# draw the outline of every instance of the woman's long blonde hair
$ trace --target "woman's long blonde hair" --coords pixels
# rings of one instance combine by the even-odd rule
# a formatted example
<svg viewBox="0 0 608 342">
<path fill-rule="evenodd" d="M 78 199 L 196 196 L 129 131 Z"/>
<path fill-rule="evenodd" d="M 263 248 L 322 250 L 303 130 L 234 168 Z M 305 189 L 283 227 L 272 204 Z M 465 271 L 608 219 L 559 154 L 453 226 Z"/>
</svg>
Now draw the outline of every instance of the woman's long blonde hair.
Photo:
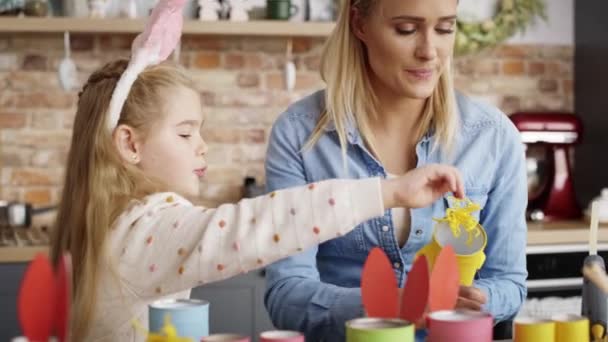
<svg viewBox="0 0 608 342">
<path fill-rule="evenodd" d="M 310 148 L 324 135 L 326 126 L 332 122 L 338 134 L 344 160 L 345 160 L 347 141 L 347 129 L 349 125 L 355 125 L 364 141 L 374 154 L 378 155 L 370 122 L 378 117 L 378 100 L 371 85 L 365 46 L 355 35 L 351 26 L 351 10 L 355 7 L 364 18 L 371 15 L 378 0 L 342 0 L 336 26 L 326 41 L 322 55 L 321 66 L 321 75 L 327 86 L 325 96 L 325 107 L 311 136 L 305 147 Z M 431 128 L 434 132 L 437 144 L 449 152 L 458 123 L 451 69 L 448 63 L 433 93 L 426 102 L 420 122 L 416 130 L 416 139 L 420 140 Z"/>
<path fill-rule="evenodd" d="M 96 306 L 98 277 L 98 269 L 101 259 L 107 257 L 105 246 L 107 236 L 115 220 L 132 199 L 139 199 L 154 192 L 162 190 L 163 186 L 146 178 L 138 168 L 122 160 L 113 142 L 112 135 L 107 128 L 106 115 L 113 90 L 128 64 L 128 60 L 117 60 L 106 65 L 91 75 L 79 96 L 63 190 L 52 238 L 51 249 L 52 260 L 56 263 L 62 254 L 69 251 L 73 265 L 73 297 L 71 324 L 71 341 L 82 341 L 86 338 Z M 164 108 L 162 101 L 167 88 L 179 85 L 191 87 L 191 82 L 179 68 L 167 63 L 147 68 L 141 73 L 131 89 L 121 113 L 119 124 L 126 124 L 145 137 L 152 123 L 162 116 Z"/>
</svg>

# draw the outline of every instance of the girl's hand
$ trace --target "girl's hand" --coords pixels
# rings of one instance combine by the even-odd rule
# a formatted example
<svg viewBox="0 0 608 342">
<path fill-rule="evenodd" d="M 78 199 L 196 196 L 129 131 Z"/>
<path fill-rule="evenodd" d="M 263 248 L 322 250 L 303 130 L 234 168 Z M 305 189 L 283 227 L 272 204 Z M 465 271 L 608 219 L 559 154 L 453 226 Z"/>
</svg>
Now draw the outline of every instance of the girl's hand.
<svg viewBox="0 0 608 342">
<path fill-rule="evenodd" d="M 453 192 L 457 198 L 464 198 L 464 185 L 460 173 L 457 168 L 448 165 L 434 164 L 430 164 L 413 170 L 400 177 L 388 180 L 382 180 L 382 189 L 384 204 L 385 208 L 403 207 L 412 208 L 419 208 L 429 206 L 447 192 Z"/>
</svg>

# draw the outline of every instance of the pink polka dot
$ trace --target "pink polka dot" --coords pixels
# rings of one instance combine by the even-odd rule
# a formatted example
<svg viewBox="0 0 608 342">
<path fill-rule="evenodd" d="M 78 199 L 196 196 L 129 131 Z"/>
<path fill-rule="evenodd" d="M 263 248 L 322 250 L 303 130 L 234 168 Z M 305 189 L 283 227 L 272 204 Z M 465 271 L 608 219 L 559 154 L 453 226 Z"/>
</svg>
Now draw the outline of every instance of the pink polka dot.
<svg viewBox="0 0 608 342">
<path fill-rule="evenodd" d="M 335 200 L 332 198 L 330 198 L 328 202 L 330 206 L 334 206 L 335 204 Z"/>
<path fill-rule="evenodd" d="M 223 220 L 221 220 L 218 224 L 220 228 L 224 228 L 226 226 L 226 222 Z"/>
<path fill-rule="evenodd" d="M 156 266 L 157 265 L 153 264 L 149 266 L 149 270 L 150 272 L 154 272 L 156 270 Z"/>
<path fill-rule="evenodd" d="M 313 229 L 313 233 L 317 235 L 320 234 L 320 229 L 318 227 L 314 227 Z"/>
<path fill-rule="evenodd" d="M 295 216 L 296 215 L 296 211 L 293 207 L 290 211 L 291 215 Z"/>
<path fill-rule="evenodd" d="M 179 227 L 179 222 L 175 221 L 177 222 L 174 222 L 173 227 L 174 229 Z"/>
<path fill-rule="evenodd" d="M 240 244 L 238 242 L 234 242 L 233 247 L 234 250 L 236 251 L 240 251 Z"/>
</svg>

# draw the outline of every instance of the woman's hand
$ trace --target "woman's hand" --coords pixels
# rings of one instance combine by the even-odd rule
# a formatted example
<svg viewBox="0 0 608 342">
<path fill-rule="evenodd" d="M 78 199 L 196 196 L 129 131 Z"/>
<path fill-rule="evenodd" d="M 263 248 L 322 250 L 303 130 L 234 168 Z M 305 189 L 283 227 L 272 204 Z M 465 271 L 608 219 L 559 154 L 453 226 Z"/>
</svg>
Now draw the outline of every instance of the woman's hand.
<svg viewBox="0 0 608 342">
<path fill-rule="evenodd" d="M 459 292 L 459 296 L 457 301 L 456 308 L 473 310 L 476 311 L 481 311 L 483 305 L 487 302 L 487 298 L 485 294 L 480 290 L 474 287 L 461 286 Z"/>
<path fill-rule="evenodd" d="M 460 173 L 456 167 L 438 164 L 430 164 L 413 170 L 398 178 L 382 181 L 382 188 L 384 204 L 385 208 L 403 207 L 412 208 L 419 208 L 429 206 L 447 192 L 453 192 L 456 197 L 460 198 L 464 198 L 464 185 Z"/>
</svg>

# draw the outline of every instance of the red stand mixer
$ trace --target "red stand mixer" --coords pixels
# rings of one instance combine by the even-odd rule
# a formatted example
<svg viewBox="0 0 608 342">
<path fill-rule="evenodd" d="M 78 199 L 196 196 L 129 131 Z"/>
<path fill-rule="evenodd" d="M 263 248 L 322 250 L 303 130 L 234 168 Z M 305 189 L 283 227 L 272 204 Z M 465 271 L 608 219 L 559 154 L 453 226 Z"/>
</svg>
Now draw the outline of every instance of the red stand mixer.
<svg viewBox="0 0 608 342">
<path fill-rule="evenodd" d="M 583 131 L 582 124 L 576 115 L 565 113 L 547 112 L 525 113 L 521 112 L 512 114 L 510 118 L 521 133 L 522 140 L 526 145 L 526 164 L 528 180 L 528 208 L 527 213 L 528 219 L 535 221 L 552 221 L 577 219 L 581 217 L 581 210 L 576 200 L 572 179 L 573 157 L 573 145 L 579 142 Z"/>
</svg>

